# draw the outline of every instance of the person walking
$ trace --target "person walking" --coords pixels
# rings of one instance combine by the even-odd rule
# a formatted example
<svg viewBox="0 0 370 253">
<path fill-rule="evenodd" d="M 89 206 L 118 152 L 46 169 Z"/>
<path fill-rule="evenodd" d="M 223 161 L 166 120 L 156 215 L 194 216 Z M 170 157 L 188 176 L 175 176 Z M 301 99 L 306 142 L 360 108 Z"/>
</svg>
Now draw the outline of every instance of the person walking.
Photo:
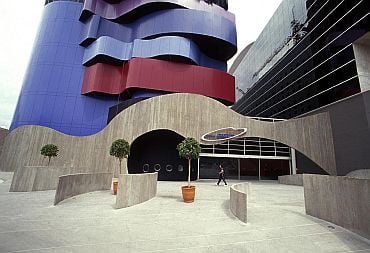
<svg viewBox="0 0 370 253">
<path fill-rule="evenodd" d="M 225 185 L 227 185 L 227 184 L 225 180 L 225 172 L 223 167 L 220 163 L 219 168 L 219 173 L 218 171 L 219 175 L 219 179 L 217 184 L 218 186 L 222 179 Z"/>
</svg>

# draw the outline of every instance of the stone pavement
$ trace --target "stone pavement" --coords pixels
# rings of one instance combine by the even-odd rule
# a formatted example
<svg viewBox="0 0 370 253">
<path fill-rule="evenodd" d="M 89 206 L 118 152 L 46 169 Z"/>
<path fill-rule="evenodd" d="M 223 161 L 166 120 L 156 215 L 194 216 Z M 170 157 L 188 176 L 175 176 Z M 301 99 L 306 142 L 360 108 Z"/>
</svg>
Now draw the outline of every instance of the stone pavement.
<svg viewBox="0 0 370 253">
<path fill-rule="evenodd" d="M 330 223 L 305 215 L 303 195 L 303 187 L 280 185 L 275 182 L 251 182 L 248 206 L 248 224 L 243 224 L 229 212 L 229 186 L 215 186 L 215 181 L 204 181 L 196 182 L 196 201 L 190 205 L 182 202 L 180 187 L 184 182 L 159 182 L 157 197 L 145 203 L 132 207 L 118 210 L 114 209 L 115 198 L 110 191 L 95 192 L 74 197 L 62 202 L 57 206 L 53 206 L 55 191 L 49 191 L 26 193 L 9 193 L 11 174 L 0 172 L 0 177 L 4 182 L 0 184 L 0 252 L 36 252 L 40 253 L 83 252 L 211 252 L 307 252 L 311 253 L 330 252 L 353 252 L 370 253 L 370 242 L 356 235 Z"/>
</svg>

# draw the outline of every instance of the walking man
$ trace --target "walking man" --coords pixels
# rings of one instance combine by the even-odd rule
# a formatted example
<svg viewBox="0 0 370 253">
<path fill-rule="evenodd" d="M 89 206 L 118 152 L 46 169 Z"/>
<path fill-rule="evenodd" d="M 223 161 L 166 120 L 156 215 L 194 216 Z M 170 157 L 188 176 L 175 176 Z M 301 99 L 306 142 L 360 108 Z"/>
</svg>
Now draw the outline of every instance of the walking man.
<svg viewBox="0 0 370 253">
<path fill-rule="evenodd" d="M 218 171 L 219 175 L 219 179 L 217 184 L 218 186 L 222 179 L 225 185 L 227 185 L 227 184 L 225 180 L 225 174 L 223 166 L 220 164 L 219 167 L 219 173 Z"/>
</svg>

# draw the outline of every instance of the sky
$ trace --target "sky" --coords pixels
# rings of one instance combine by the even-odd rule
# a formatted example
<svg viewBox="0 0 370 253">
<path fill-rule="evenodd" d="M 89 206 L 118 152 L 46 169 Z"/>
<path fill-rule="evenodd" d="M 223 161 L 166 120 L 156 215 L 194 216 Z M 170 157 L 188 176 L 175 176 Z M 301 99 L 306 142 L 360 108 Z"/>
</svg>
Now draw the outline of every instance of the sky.
<svg viewBox="0 0 370 253">
<path fill-rule="evenodd" d="M 0 127 L 9 128 L 13 116 L 23 80 L 31 54 L 32 48 L 40 21 L 45 0 L 18 0 L 14 1 L 0 1 L 0 8 L 1 12 L 0 19 L 0 29 L 1 33 L 0 42 L 1 55 L 0 60 Z M 255 41 L 281 2 L 283 0 L 229 0 L 229 10 L 236 15 L 236 23 L 238 35 L 238 52 L 250 43 Z M 230 66 L 236 56 L 229 61 Z"/>
</svg>

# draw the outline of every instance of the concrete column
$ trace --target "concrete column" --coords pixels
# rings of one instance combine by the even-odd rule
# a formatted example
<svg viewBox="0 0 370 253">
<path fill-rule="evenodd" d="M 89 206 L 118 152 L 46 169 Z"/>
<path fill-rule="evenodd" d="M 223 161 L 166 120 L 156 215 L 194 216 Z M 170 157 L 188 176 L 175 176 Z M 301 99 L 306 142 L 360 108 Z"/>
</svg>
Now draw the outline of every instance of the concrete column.
<svg viewBox="0 0 370 253">
<path fill-rule="evenodd" d="M 240 159 L 238 159 L 238 180 L 242 179 L 241 178 L 240 173 Z"/>
<path fill-rule="evenodd" d="M 296 158 L 295 149 L 291 148 L 291 172 L 292 172 L 291 174 L 295 175 L 296 173 Z"/>
<path fill-rule="evenodd" d="M 370 62 L 370 33 L 368 33 L 353 43 L 353 48 L 355 56 L 357 70 L 360 83 L 360 87 L 362 92 L 369 90 L 370 90 L 370 70 L 369 66 Z"/>
<path fill-rule="evenodd" d="M 197 180 L 201 179 L 200 178 L 200 158 L 198 158 L 197 165 Z"/>
<path fill-rule="evenodd" d="M 261 165 L 260 167 L 261 163 L 260 165 L 261 161 L 262 160 L 258 159 L 258 172 L 259 182 L 261 180 L 261 176 L 260 169 Z"/>
</svg>

